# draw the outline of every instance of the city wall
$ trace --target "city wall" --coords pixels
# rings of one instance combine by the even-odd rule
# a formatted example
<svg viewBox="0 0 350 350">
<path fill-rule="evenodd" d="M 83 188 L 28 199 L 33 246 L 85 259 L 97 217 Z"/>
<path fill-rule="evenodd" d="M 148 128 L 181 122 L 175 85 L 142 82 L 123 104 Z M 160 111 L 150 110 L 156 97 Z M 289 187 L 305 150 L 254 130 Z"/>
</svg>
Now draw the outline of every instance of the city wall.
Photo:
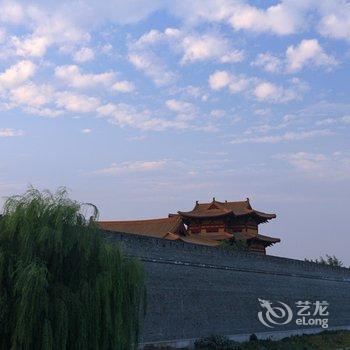
<svg viewBox="0 0 350 350">
<path fill-rule="evenodd" d="M 329 329 L 350 329 L 350 269 L 331 267 L 292 259 L 270 256 L 250 252 L 230 251 L 215 247 L 208 247 L 127 234 L 104 231 L 105 239 L 111 243 L 120 245 L 128 255 L 136 257 L 142 261 L 147 273 L 147 281 L 148 301 L 146 317 L 143 323 L 141 343 L 169 344 L 177 346 L 191 345 L 196 338 L 213 334 L 225 335 L 237 340 L 245 340 L 252 332 L 261 337 L 280 338 L 287 335 L 320 331 L 324 329 L 319 325 L 297 325 L 297 307 L 295 303 L 299 301 L 321 302 L 326 301 L 330 305 L 322 312 L 330 314 L 326 317 L 316 316 L 310 318 L 327 318 Z M 292 309 L 293 319 L 285 325 L 267 323 L 267 326 L 261 323 L 258 317 L 260 311 L 266 321 L 266 311 L 261 306 L 258 299 L 283 302 Z M 308 310 L 314 312 L 315 306 Z M 277 318 L 279 323 L 284 320 Z"/>
</svg>

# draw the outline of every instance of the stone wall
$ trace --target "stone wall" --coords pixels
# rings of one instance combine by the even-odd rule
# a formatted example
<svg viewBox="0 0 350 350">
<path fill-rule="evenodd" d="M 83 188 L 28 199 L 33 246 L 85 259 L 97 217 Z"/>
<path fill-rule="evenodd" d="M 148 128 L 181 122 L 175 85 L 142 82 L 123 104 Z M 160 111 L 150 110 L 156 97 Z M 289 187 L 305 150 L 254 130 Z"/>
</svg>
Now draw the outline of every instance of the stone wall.
<svg viewBox="0 0 350 350">
<path fill-rule="evenodd" d="M 329 328 L 350 328 L 350 269 L 335 268 L 297 260 L 263 255 L 258 253 L 230 251 L 215 247 L 208 247 L 120 233 L 104 232 L 105 239 L 112 243 L 120 244 L 129 255 L 137 257 L 144 263 L 147 273 L 148 305 L 146 318 L 144 322 L 142 341 L 146 343 L 166 342 L 184 344 L 196 338 L 213 334 L 222 334 L 238 339 L 252 333 L 273 335 L 319 330 L 321 327 L 299 326 L 295 323 L 297 309 L 295 305 L 296 301 L 329 301 Z M 258 312 L 263 310 L 257 298 L 274 301 L 281 301 L 289 305 L 293 310 L 293 320 L 285 325 L 276 325 L 272 328 L 264 326 L 258 319 Z"/>
</svg>

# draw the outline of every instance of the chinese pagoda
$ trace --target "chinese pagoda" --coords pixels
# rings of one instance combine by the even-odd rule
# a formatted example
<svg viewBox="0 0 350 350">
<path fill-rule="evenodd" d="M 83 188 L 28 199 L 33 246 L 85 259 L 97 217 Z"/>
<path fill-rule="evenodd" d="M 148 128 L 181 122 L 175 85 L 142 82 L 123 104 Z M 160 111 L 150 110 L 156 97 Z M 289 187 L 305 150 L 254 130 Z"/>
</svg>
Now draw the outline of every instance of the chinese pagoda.
<svg viewBox="0 0 350 350">
<path fill-rule="evenodd" d="M 229 201 L 222 202 L 216 201 L 214 197 L 211 203 L 200 203 L 196 202 L 195 206 L 192 211 L 186 212 L 178 212 L 187 228 L 188 235 L 201 237 L 205 239 L 212 240 L 219 242 L 223 240 L 229 240 L 233 238 L 237 240 L 242 240 L 246 242 L 249 250 L 266 253 L 266 247 L 276 243 L 280 242 L 280 238 L 275 238 L 259 234 L 258 228 L 259 224 L 268 222 L 270 220 L 276 218 L 276 214 L 270 214 L 258 211 L 252 208 L 248 198 L 244 201 L 227 202 Z"/>
<path fill-rule="evenodd" d="M 211 203 L 196 203 L 192 211 L 184 212 L 180 211 L 176 214 L 169 214 L 167 218 L 128 221 L 100 221 L 99 225 L 102 229 L 112 231 L 146 236 L 201 245 L 214 246 L 220 245 L 222 241 L 241 241 L 245 243 L 249 251 L 259 252 L 266 255 L 266 248 L 276 243 L 280 242 L 280 238 L 275 238 L 259 234 L 258 226 L 262 223 L 265 223 L 272 219 L 276 218 L 276 214 L 263 213 L 252 208 L 248 198 L 245 201 L 223 202 L 216 201 L 214 197 Z"/>
</svg>

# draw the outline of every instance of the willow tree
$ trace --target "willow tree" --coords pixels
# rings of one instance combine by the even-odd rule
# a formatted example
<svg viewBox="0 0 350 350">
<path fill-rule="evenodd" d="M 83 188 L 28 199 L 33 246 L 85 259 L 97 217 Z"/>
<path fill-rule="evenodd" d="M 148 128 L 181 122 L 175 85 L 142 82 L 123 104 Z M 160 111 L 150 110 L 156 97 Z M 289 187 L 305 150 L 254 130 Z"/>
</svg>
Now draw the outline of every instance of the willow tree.
<svg viewBox="0 0 350 350">
<path fill-rule="evenodd" d="M 136 348 L 139 334 L 139 323 L 144 297 L 144 280 L 142 268 L 137 261 L 125 257 L 117 246 L 106 244 L 100 234 L 95 221 L 97 209 L 89 220 L 82 213 L 82 205 L 69 199 L 65 190 L 60 188 L 54 195 L 47 191 L 41 192 L 31 188 L 24 195 L 12 197 L 5 202 L 3 214 L 0 218 L 0 349 L 42 350 L 53 349 L 113 349 L 128 350 Z"/>
</svg>

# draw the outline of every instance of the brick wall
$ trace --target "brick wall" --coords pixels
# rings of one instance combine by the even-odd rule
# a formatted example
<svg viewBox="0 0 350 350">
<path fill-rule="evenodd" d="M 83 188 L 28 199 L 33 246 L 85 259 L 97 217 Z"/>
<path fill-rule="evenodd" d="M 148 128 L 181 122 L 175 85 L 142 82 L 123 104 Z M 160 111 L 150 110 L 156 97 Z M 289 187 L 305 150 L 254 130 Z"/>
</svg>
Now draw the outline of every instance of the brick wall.
<svg viewBox="0 0 350 350">
<path fill-rule="evenodd" d="M 142 342 L 175 341 L 185 339 L 192 339 L 212 334 L 222 334 L 232 336 L 252 333 L 296 330 L 304 328 L 292 322 L 286 325 L 268 328 L 259 322 L 257 315 L 261 309 L 258 298 L 285 302 L 294 308 L 295 301 L 308 301 L 325 300 L 329 302 L 329 327 L 350 327 L 350 269 L 329 267 L 297 260 L 263 255 L 259 253 L 228 251 L 215 247 L 208 247 L 120 233 L 103 232 L 105 239 L 114 244 L 120 244 L 127 254 L 137 257 L 143 262 L 147 272 L 148 306 L 146 318 L 144 322 Z"/>
</svg>

